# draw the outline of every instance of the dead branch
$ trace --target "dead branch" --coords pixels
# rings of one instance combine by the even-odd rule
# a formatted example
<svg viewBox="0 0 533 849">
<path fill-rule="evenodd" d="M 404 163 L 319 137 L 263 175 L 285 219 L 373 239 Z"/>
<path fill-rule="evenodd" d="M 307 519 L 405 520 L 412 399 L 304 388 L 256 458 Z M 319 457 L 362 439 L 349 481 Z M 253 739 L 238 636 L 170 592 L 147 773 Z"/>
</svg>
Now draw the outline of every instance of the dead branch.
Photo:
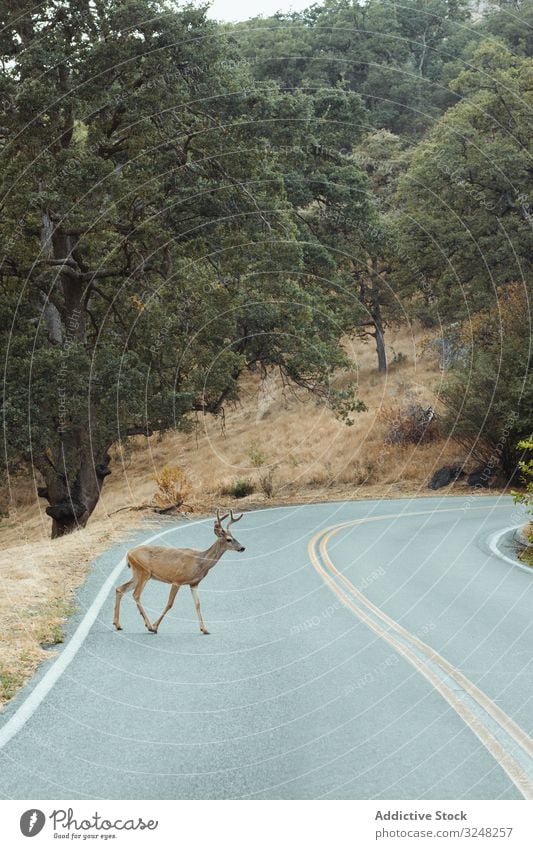
<svg viewBox="0 0 533 849">
<path fill-rule="evenodd" d="M 152 504 L 132 505 L 128 505 L 117 509 L 108 514 L 109 517 L 117 513 L 128 510 L 140 511 L 145 510 L 151 510 L 155 513 L 162 515 L 168 514 L 174 510 L 180 510 L 180 512 L 194 512 L 194 508 L 190 505 L 179 502 L 166 507 L 157 507 L 157 505 Z M 186 508 L 185 510 L 181 510 L 180 508 Z"/>
</svg>

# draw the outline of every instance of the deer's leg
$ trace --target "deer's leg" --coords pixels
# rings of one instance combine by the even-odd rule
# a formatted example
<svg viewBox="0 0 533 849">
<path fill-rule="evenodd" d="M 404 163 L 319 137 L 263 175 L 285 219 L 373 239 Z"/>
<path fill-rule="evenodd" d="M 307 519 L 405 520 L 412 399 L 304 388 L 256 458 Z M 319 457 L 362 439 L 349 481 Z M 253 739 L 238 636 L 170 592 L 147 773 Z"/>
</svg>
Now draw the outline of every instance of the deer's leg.
<svg viewBox="0 0 533 849">
<path fill-rule="evenodd" d="M 136 586 L 133 593 L 133 596 L 135 600 L 139 611 L 143 619 L 148 630 L 153 632 L 154 630 L 140 601 L 140 598 L 145 585 L 151 576 L 145 573 L 140 573 Z"/>
<path fill-rule="evenodd" d="M 196 586 L 191 586 L 190 588 L 193 597 L 200 626 L 200 629 L 203 634 L 210 634 L 206 627 L 203 619 L 201 609 L 200 602 Z"/>
<path fill-rule="evenodd" d="M 120 609 L 120 605 L 123 595 L 132 589 L 136 582 L 136 577 L 130 578 L 130 580 L 116 588 L 116 595 L 113 624 L 117 630 L 122 630 L 119 619 Z"/>
<path fill-rule="evenodd" d="M 167 603 L 159 618 L 153 623 L 152 630 L 156 633 L 162 620 L 166 614 L 172 607 L 176 596 L 179 589 L 179 585 L 172 585 L 170 591 Z"/>
</svg>

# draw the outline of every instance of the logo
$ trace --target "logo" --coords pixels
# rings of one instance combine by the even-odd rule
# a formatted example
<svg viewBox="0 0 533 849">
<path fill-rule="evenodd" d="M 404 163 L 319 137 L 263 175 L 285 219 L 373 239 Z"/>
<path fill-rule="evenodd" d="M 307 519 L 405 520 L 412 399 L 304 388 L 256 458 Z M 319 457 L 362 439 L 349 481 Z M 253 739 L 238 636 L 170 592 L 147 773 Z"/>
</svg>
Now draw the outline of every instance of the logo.
<svg viewBox="0 0 533 849">
<path fill-rule="evenodd" d="M 20 819 L 20 828 L 23 835 L 27 837 L 33 837 L 40 833 L 45 824 L 46 818 L 44 813 L 37 809 L 31 809 L 23 813 Z"/>
</svg>

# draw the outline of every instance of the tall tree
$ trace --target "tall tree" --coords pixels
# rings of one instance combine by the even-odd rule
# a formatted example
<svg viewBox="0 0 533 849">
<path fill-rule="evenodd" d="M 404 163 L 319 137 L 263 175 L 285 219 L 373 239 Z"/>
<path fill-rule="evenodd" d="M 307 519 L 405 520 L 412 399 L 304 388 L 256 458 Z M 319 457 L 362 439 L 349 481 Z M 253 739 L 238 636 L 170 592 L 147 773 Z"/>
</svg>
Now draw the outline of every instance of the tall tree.
<svg viewBox="0 0 533 849">
<path fill-rule="evenodd" d="M 4 247 L 0 269 L 0 306 L 4 321 L 4 445 L 9 472 L 21 459 L 37 468 L 44 479 L 38 494 L 47 499 L 53 537 L 84 525 L 97 504 L 109 467 L 109 447 L 119 438 L 187 424 L 188 411 L 218 412 L 226 400 L 236 396 L 238 377 L 247 366 L 275 364 L 287 378 L 326 395 L 331 371 L 343 361 L 337 324 L 322 287 L 299 282 L 303 259 L 283 178 L 264 144 L 257 144 L 257 125 L 276 108 L 276 90 L 256 92 L 246 67 L 235 69 L 218 26 L 205 19 L 204 11 L 188 7 L 179 12 L 151 0 L 128 0 L 110 4 L 52 1 L 38 5 L 3 2 L 1 96 L 6 115 L 2 123 L 0 227 Z"/>
<path fill-rule="evenodd" d="M 286 89 L 304 88 L 308 90 L 340 86 L 362 96 L 369 113 L 368 124 L 375 129 L 385 128 L 397 133 L 418 136 L 457 98 L 442 79 L 446 66 L 462 53 L 465 42 L 476 35 L 467 28 L 470 17 L 469 0 L 408 0 L 400 5 L 390 0 L 327 0 L 322 4 L 316 4 L 301 12 L 251 20 L 231 26 L 232 39 L 242 60 L 250 63 L 258 80 L 275 79 Z"/>
<path fill-rule="evenodd" d="M 497 285 L 531 279 L 531 221 L 529 196 L 531 184 L 531 75 L 533 68 L 531 60 L 511 55 L 499 42 L 491 41 L 479 46 L 474 53 L 469 67 L 461 73 L 453 85 L 463 99 L 447 112 L 414 152 L 410 168 L 400 182 L 399 200 L 402 205 L 401 239 L 425 276 L 433 281 L 435 301 L 443 318 L 452 320 L 495 303 Z"/>
</svg>

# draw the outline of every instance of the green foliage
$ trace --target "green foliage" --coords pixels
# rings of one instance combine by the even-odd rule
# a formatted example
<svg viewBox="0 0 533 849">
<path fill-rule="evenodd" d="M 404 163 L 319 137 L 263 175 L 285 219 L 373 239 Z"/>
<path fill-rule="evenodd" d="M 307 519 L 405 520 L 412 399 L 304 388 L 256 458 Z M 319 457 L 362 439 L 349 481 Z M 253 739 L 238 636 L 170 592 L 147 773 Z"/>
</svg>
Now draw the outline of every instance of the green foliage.
<svg viewBox="0 0 533 849">
<path fill-rule="evenodd" d="M 253 466 L 258 469 L 262 467 L 267 461 L 267 454 L 256 439 L 251 441 L 248 451 L 248 455 Z"/>
<path fill-rule="evenodd" d="M 56 624 L 52 627 L 51 632 L 51 641 L 53 645 L 63 644 L 65 637 L 63 630 L 60 626 Z"/>
<path fill-rule="evenodd" d="M 24 681 L 24 677 L 22 673 L 13 671 L 12 670 L 2 666 L 0 669 L 0 699 L 7 701 L 13 697 Z"/>
<path fill-rule="evenodd" d="M 351 367 L 340 340 L 355 333 L 375 340 L 380 370 L 386 371 L 384 330 L 409 312 L 426 322 L 456 323 L 465 334 L 462 353 L 444 388 L 449 430 L 484 460 L 493 451 L 511 476 L 516 468 L 515 442 L 531 431 L 532 397 L 528 344 L 529 283 L 522 284 L 521 323 L 499 312 L 516 295 L 515 282 L 531 280 L 531 40 L 525 24 L 532 19 L 532 0 L 521 0 L 519 16 L 501 4 L 474 22 L 467 0 L 331 0 L 299 12 L 223 26 L 207 19 L 205 9 L 141 0 L 107 4 L 57 0 L 21 7 L 2 1 L 0 91 L 3 113 L 0 129 L 0 321 L 5 370 L 3 447 L 9 473 L 23 462 L 40 470 L 57 532 L 88 520 L 108 471 L 110 445 L 133 434 L 190 427 L 190 412 L 217 414 L 238 395 L 239 377 L 248 369 L 276 369 L 283 379 L 316 393 L 348 424 L 363 407 L 354 384 L 342 392 L 333 389 L 336 372 Z M 483 318 L 469 337 L 462 322 L 467 314 Z M 261 486 L 268 498 L 272 479 Z M 259 450 L 253 465 L 263 466 Z"/>
<path fill-rule="evenodd" d="M 480 29 L 485 33 L 503 40 L 513 53 L 522 56 L 533 57 L 533 0 L 513 0 L 509 2 L 505 0 L 499 0 L 488 12 L 480 24 Z"/>
<path fill-rule="evenodd" d="M 57 508 L 82 525 L 96 504 L 107 469 L 109 446 L 128 435 L 188 426 L 188 412 L 218 413 L 225 402 L 236 398 L 239 375 L 250 367 L 276 366 L 284 378 L 327 398 L 331 374 L 347 362 L 339 341 L 353 324 L 352 295 L 339 288 L 339 264 L 332 249 L 301 220 L 300 203 L 365 217 L 364 175 L 349 162 L 330 162 L 322 147 L 350 144 L 349 122 L 362 119 L 359 96 L 344 91 L 289 95 L 274 82 L 257 87 L 247 64 L 235 65 L 233 52 L 219 25 L 205 19 L 205 10 L 188 6 L 178 11 L 151 0 L 115 4 L 49 3 L 16 11 L 7 6 L 0 46 L 8 60 L 0 72 L 0 93 L 5 110 L 0 141 L 2 164 L 0 234 L 5 245 L 0 268 L 0 307 L 7 378 L 4 406 L 5 454 L 11 467 L 24 457 L 44 476 L 50 515 L 60 524 Z"/>
<path fill-rule="evenodd" d="M 465 40 L 465 25 L 470 16 L 467 0 L 408 0 L 400 5 L 386 0 L 370 0 L 366 3 L 349 0 L 334 0 L 323 5 L 316 4 L 299 13 L 277 14 L 269 18 L 258 18 L 228 27 L 242 61 L 251 64 L 257 80 L 274 79 L 286 90 L 324 88 L 356 92 L 363 97 L 369 116 L 369 125 L 409 135 L 418 135 L 429 126 L 434 118 L 458 98 L 441 82 L 446 66 L 462 48 Z"/>
<path fill-rule="evenodd" d="M 354 425 L 353 413 L 366 412 L 368 409 L 365 403 L 361 400 L 357 398 L 357 386 L 353 385 L 345 389 L 341 390 L 331 388 L 330 393 L 330 403 L 338 418 L 349 426 Z"/>
<path fill-rule="evenodd" d="M 499 294 L 499 313 L 482 313 L 472 322 L 464 326 L 462 339 L 463 355 L 452 368 L 441 389 L 441 399 L 447 408 L 442 423 L 448 434 L 465 446 L 471 454 L 492 471 L 502 468 L 508 481 L 515 478 L 519 470 L 520 451 L 516 448 L 519 441 L 529 436 L 533 419 L 533 371 L 529 349 L 525 343 L 529 338 L 528 324 L 523 320 L 528 314 L 528 296 L 521 285 Z"/>
<path fill-rule="evenodd" d="M 521 503 L 525 505 L 532 520 L 530 526 L 529 540 L 533 545 L 533 439 L 529 438 L 520 441 L 516 446 L 519 451 L 524 452 L 523 457 L 518 463 L 518 467 L 521 473 L 521 481 L 525 486 L 525 492 L 513 491 L 512 493 L 515 503 Z"/>
<path fill-rule="evenodd" d="M 460 73 L 452 85 L 462 98 L 461 102 L 449 109 L 414 152 L 410 168 L 401 179 L 398 197 L 402 210 L 399 223 L 400 240 L 405 250 L 414 260 L 422 277 L 431 282 L 432 298 L 441 318 L 452 321 L 462 314 L 473 313 L 494 304 L 495 286 L 530 278 L 533 270 L 530 246 L 531 230 L 529 207 L 531 144 L 531 87 L 532 61 L 509 54 L 500 42 L 492 41 L 481 44 L 472 55 L 470 67 Z M 412 274 L 406 269 L 406 282 L 414 293 Z"/>
</svg>

